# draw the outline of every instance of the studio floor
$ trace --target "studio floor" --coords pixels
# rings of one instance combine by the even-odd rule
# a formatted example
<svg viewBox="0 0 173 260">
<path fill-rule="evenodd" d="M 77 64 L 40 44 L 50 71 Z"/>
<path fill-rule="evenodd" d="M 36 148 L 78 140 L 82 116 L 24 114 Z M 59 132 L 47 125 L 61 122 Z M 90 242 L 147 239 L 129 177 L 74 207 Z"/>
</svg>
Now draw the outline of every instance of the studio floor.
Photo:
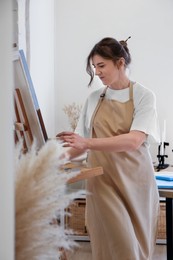
<svg viewBox="0 0 173 260">
<path fill-rule="evenodd" d="M 78 243 L 80 247 L 76 249 L 72 252 L 68 252 L 67 255 L 67 259 L 70 260 L 92 260 L 91 253 L 91 249 L 90 242 L 78 242 Z M 166 245 L 158 244 L 160 245 L 156 245 L 156 247 L 154 255 L 153 260 L 166 260 Z"/>
</svg>

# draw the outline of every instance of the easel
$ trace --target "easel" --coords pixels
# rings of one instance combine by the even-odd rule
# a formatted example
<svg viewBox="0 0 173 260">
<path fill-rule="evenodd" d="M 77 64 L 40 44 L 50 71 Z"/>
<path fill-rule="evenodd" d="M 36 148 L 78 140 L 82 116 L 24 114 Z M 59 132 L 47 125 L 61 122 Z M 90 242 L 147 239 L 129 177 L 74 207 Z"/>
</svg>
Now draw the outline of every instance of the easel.
<svg viewBox="0 0 173 260">
<path fill-rule="evenodd" d="M 33 137 L 32 133 L 25 107 L 22 97 L 21 92 L 19 88 L 16 88 L 14 91 L 14 103 L 15 115 L 14 130 L 14 134 L 15 144 L 21 140 L 22 138 L 23 143 L 23 147 L 22 149 L 23 153 L 26 153 L 31 146 L 33 141 Z M 65 250 L 62 248 L 58 249 L 60 250 L 62 254 L 61 256 L 61 260 L 67 260 L 67 258 Z M 44 126 L 44 124 L 42 121 L 42 125 Z"/>
<path fill-rule="evenodd" d="M 20 89 L 18 88 L 17 87 L 14 91 L 14 100 L 15 116 L 14 129 L 14 133 L 15 143 L 17 143 L 21 138 L 23 142 L 23 152 L 26 153 L 31 146 L 31 145 L 33 141 L 33 137 L 29 123 L 25 107 L 23 101 Z"/>
<path fill-rule="evenodd" d="M 14 96 L 14 138 L 15 144 L 21 140 L 22 140 L 22 152 L 25 153 L 30 149 L 34 138 L 36 139 L 39 150 L 48 139 L 44 123 L 38 103 L 36 95 L 30 74 L 25 57 L 24 53 L 21 49 L 18 52 L 14 53 L 14 57 L 13 61 L 14 65 L 14 79 L 15 83 Z M 62 255 L 61 260 L 67 260 L 66 254 L 63 248 L 58 249 L 62 251 Z"/>
</svg>

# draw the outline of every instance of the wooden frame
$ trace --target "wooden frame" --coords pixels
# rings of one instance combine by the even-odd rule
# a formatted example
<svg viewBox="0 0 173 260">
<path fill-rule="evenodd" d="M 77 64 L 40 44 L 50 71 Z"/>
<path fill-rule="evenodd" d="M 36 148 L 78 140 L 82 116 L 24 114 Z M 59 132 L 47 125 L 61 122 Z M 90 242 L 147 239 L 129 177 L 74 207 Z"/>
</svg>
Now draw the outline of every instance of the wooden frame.
<svg viewBox="0 0 173 260">
<path fill-rule="evenodd" d="M 15 115 L 15 121 L 14 125 L 15 129 L 14 135 L 15 139 L 15 143 L 17 143 L 22 137 L 23 143 L 23 152 L 27 152 L 29 148 L 30 148 L 33 141 L 33 137 L 31 129 L 29 123 L 27 115 L 20 91 L 20 89 L 15 89 L 14 93 L 14 97 Z"/>
<path fill-rule="evenodd" d="M 20 51 L 15 52 L 13 61 L 14 69 L 14 78 L 15 86 L 14 95 L 15 99 L 14 103 L 15 111 L 15 141 L 17 141 L 20 134 L 25 140 L 25 145 L 24 150 L 32 143 L 34 137 L 36 139 L 38 148 L 39 148 L 48 140 L 47 134 L 42 116 L 36 95 L 33 83 L 30 74 L 23 50 L 18 50 Z"/>
</svg>

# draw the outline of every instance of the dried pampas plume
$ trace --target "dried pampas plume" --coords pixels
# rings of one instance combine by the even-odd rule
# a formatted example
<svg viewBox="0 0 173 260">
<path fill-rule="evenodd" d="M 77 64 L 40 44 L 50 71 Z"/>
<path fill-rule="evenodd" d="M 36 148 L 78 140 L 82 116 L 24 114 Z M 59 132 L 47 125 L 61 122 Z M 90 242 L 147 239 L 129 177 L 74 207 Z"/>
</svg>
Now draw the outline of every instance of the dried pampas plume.
<svg viewBox="0 0 173 260">
<path fill-rule="evenodd" d="M 77 126 L 78 120 L 79 120 L 82 108 L 82 105 L 76 104 L 74 101 L 72 104 L 66 105 L 64 106 L 63 110 L 66 115 L 67 115 L 70 125 L 71 128 L 74 132 Z"/>
<path fill-rule="evenodd" d="M 56 218 L 60 220 L 64 215 L 64 210 L 75 198 L 79 197 L 83 191 L 74 192 L 74 193 L 67 194 L 66 189 L 66 183 L 70 176 L 60 171 L 59 167 L 63 162 L 58 160 L 62 149 L 56 140 L 48 141 L 38 152 L 35 141 L 30 150 L 26 154 L 22 154 L 20 144 L 16 148 L 16 169 L 15 198 L 16 238 L 16 260 L 35 260 L 37 259 L 42 260 L 46 259 L 48 260 L 61 259 L 61 252 L 59 248 L 70 249 L 77 245 L 74 241 L 70 240 L 69 236 L 70 230 L 66 230 L 59 224 L 51 224 L 52 219 Z"/>
</svg>

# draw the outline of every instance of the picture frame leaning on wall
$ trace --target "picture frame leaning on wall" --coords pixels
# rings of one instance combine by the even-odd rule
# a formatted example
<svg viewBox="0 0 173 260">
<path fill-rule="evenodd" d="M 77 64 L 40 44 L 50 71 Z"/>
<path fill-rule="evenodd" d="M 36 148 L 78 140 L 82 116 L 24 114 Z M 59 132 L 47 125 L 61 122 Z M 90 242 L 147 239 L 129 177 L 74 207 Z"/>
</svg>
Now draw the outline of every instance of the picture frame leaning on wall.
<svg viewBox="0 0 173 260">
<path fill-rule="evenodd" d="M 39 150 L 42 146 L 48 139 L 47 132 L 44 123 L 39 105 L 34 87 L 25 56 L 23 50 L 19 50 L 14 52 L 13 59 L 14 81 L 14 101 L 15 111 L 14 116 L 15 126 L 14 131 L 15 129 L 15 141 L 19 140 L 21 135 L 25 141 L 25 149 L 28 149 L 34 139 L 35 139 Z"/>
</svg>

